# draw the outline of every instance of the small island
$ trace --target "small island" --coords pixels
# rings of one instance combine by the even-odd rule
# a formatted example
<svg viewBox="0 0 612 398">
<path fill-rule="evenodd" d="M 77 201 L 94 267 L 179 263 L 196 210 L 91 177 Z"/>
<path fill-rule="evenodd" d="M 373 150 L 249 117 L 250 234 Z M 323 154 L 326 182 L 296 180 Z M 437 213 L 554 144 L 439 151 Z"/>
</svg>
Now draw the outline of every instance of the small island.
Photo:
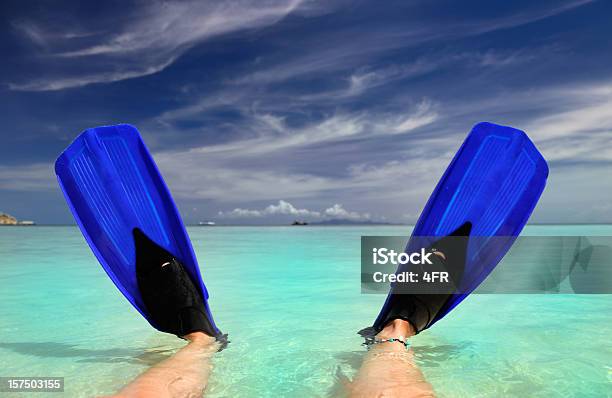
<svg viewBox="0 0 612 398">
<path fill-rule="evenodd" d="M 295 226 L 304 226 L 309 224 L 307 223 L 309 222 L 296 220 L 290 225 Z"/>
<path fill-rule="evenodd" d="M 380 221 L 362 220 L 338 219 L 329 219 L 316 222 L 312 222 L 311 225 L 324 226 L 366 226 L 389 225 L 402 225 L 398 224 Z"/>
<path fill-rule="evenodd" d="M 35 225 L 35 222 L 27 220 L 18 220 L 14 216 L 8 215 L 10 214 L 0 212 L 0 225 L 22 225 L 26 226 Z"/>
</svg>

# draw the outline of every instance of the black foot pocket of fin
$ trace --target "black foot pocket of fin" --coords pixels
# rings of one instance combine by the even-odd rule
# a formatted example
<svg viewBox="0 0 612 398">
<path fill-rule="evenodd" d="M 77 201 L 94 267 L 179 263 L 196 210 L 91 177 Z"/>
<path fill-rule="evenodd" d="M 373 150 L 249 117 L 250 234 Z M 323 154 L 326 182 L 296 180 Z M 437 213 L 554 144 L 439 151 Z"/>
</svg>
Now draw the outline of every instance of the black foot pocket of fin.
<svg viewBox="0 0 612 398">
<path fill-rule="evenodd" d="M 451 296 L 459 289 L 465 268 L 468 240 L 472 227 L 471 223 L 466 222 L 450 234 L 429 246 L 444 256 L 442 257 L 436 255 L 432 257 L 434 267 L 440 267 L 449 272 L 450 288 L 440 289 L 442 293 L 432 292 L 432 294 L 410 294 L 410 286 L 399 283 L 393 286 L 389 296 L 385 304 L 386 312 L 380 315 L 371 329 L 367 328 L 359 333 L 368 339 L 366 335 L 379 333 L 388 323 L 396 319 L 401 319 L 410 323 L 417 334 L 429 327 L 436 316 Z M 467 237 L 459 240 L 458 237 Z"/>
<path fill-rule="evenodd" d="M 201 294 L 180 262 L 170 253 L 148 238 L 140 229 L 134 228 L 133 233 L 136 250 L 136 273 L 138 285 L 144 303 L 157 329 L 164 332 L 174 334 L 180 337 L 195 331 L 201 331 L 216 338 L 218 333 L 211 323 Z"/>
</svg>

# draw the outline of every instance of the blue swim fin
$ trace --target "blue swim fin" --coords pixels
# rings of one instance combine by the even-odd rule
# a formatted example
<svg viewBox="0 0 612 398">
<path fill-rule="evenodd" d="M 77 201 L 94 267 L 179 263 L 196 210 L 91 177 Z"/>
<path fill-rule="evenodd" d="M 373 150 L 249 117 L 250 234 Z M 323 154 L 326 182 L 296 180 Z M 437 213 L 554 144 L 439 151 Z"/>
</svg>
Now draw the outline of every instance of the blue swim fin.
<svg viewBox="0 0 612 398">
<path fill-rule="evenodd" d="M 85 131 L 59 156 L 55 164 L 55 169 L 60 186 L 75 218 L 90 247 L 108 275 L 117 287 L 136 309 L 158 330 L 176 334 L 187 331 L 185 327 L 169 328 L 163 324 L 147 309 L 146 300 L 139 288 L 140 277 L 137 273 L 137 257 L 149 259 L 156 253 L 167 257 L 158 261 L 173 265 L 165 268 L 182 277 L 181 283 L 188 284 L 192 291 L 193 301 L 197 301 L 197 311 L 207 319 L 196 320 L 196 327 L 189 330 L 202 330 L 213 336 L 222 336 L 215 324 L 207 304 L 208 293 L 202 279 L 193 249 L 177 208 L 159 171 L 137 130 L 128 124 L 93 128 Z M 191 312 L 178 322 L 188 322 L 196 316 Z M 136 246 L 135 237 L 140 239 Z"/>
<path fill-rule="evenodd" d="M 485 279 L 508 251 L 528 220 L 545 186 L 548 173 L 547 163 L 525 133 L 514 128 L 479 122 L 472 130 L 451 162 L 428 201 L 414 229 L 406 250 L 407 254 L 426 246 L 425 241 L 437 246 L 445 236 L 466 236 L 465 247 L 451 248 L 460 254 L 460 276 L 455 282 L 456 290 L 449 294 L 398 294 L 392 289 L 373 327 L 373 332 L 378 333 L 389 321 L 399 318 L 409 321 L 418 332 L 428 328 L 443 317 L 456 306 Z"/>
</svg>

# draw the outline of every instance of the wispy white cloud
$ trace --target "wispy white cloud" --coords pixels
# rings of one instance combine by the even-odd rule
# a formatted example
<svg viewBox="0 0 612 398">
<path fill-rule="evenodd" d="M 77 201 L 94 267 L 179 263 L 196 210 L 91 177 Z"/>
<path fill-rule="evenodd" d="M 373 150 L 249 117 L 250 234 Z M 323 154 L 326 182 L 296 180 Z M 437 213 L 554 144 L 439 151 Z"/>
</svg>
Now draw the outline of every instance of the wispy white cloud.
<svg viewBox="0 0 612 398">
<path fill-rule="evenodd" d="M 527 131 L 549 162 L 587 163 L 592 162 L 612 162 L 612 82 L 608 80 L 589 82 L 572 82 L 512 93 L 504 92 L 501 98 L 489 98 L 485 102 L 468 104 L 472 109 L 476 108 L 488 113 L 497 112 L 500 107 L 506 112 L 522 112 L 533 109 L 539 110 L 528 116 L 522 116 L 511 123 Z"/>
<path fill-rule="evenodd" d="M 576 1 L 560 2 L 552 7 L 547 7 L 526 9 L 512 15 L 480 21 L 479 25 L 465 24 L 458 24 L 454 28 L 466 29 L 466 35 L 472 35 L 486 33 L 525 25 L 558 15 L 568 11 L 594 2 L 596 0 L 574 0 Z"/>
<path fill-rule="evenodd" d="M 412 19 L 407 11 L 404 20 L 375 21 L 361 14 L 358 7 L 351 7 L 351 19 L 341 17 L 340 3 L 334 24 L 300 15 L 317 15 L 330 9 L 329 1 L 291 0 L 266 1 L 240 0 L 225 2 L 140 2 L 107 24 L 108 13 L 95 21 L 71 24 L 66 13 L 50 13 L 46 19 L 13 20 L 12 27 L 24 40 L 16 40 L 28 62 L 41 63 L 22 72 L 50 71 L 28 80 L 6 75 L 3 81 L 11 90 L 32 91 L 59 90 L 153 75 L 167 68 L 193 48 L 226 34 L 229 45 L 222 50 L 241 49 L 227 58 L 198 63 L 209 55 L 204 44 L 176 67 L 187 72 L 158 75 L 163 101 L 146 99 L 138 91 L 131 93 L 147 110 L 114 110 L 95 116 L 84 103 L 74 107 L 87 117 L 126 117 L 140 127 L 177 202 L 204 210 L 197 217 L 215 216 L 231 219 L 300 218 L 397 219 L 413 220 L 472 124 L 484 119 L 525 129 L 551 164 L 550 182 L 541 207 L 551 221 L 568 212 L 578 219 L 604 213 L 612 191 L 608 176 L 612 157 L 612 86 L 609 80 L 588 83 L 571 81 L 587 74 L 571 71 L 576 56 L 590 52 L 577 47 L 589 39 L 589 32 L 563 33 L 561 20 L 542 24 L 538 40 L 504 41 L 521 29 L 511 30 L 586 5 L 589 1 L 564 0 L 553 4 L 529 4 L 524 7 L 492 8 L 477 15 L 456 15 L 441 22 L 434 12 Z M 38 163 L 30 166 L 0 166 L 0 190 L 24 192 L 23 196 L 57 189 L 51 168 Z M 39 131 L 50 139 L 69 133 L 59 120 L 59 132 Z M 39 98 L 65 98 L 66 103 L 76 103 L 73 92 Z M 605 76 L 605 70 L 593 65 L 601 60 L 593 57 L 591 76 Z M 578 215 L 577 207 L 588 208 L 589 214 Z M 39 127 L 28 121 L 19 130 Z M 209 48 L 217 54 L 221 47 L 214 42 Z M 23 139 L 14 146 L 24 148 Z"/>
<path fill-rule="evenodd" d="M 320 206 L 294 207 L 291 202 L 318 203 L 325 197 L 328 203 L 342 202 L 350 208 L 369 209 L 358 213 L 363 220 L 378 207 L 384 206 L 382 213 L 393 218 L 393 214 L 416 214 L 457 148 L 460 141 L 449 139 L 446 114 L 453 118 L 464 110 L 451 103 L 437 104 L 426 99 L 418 103 L 406 114 L 345 113 L 340 117 L 336 115 L 294 131 L 289 129 L 283 117 L 269 114 L 253 114 L 248 123 L 254 123 L 263 136 L 253 140 L 241 140 L 227 144 L 176 151 L 162 151 L 155 154 L 155 158 L 175 197 L 184 200 L 211 200 L 218 204 L 237 206 L 221 215 L 228 218 L 265 217 L 284 214 L 296 217 L 330 217 L 335 214 L 343 214 L 343 218 L 354 217 L 344 207 Z M 612 85 L 607 81 L 541 88 L 524 93 L 503 93 L 502 108 L 509 112 L 540 107 L 538 112 L 509 123 L 527 131 L 550 162 L 612 162 Z M 374 140 L 352 147 L 353 156 L 346 158 L 340 156 L 345 149 L 340 146 L 336 150 L 330 147 L 316 155 L 317 163 L 324 163 L 333 158 L 334 174 L 303 165 L 303 159 L 289 155 L 280 161 L 273 157 L 267 162 L 259 161 L 264 157 L 295 153 L 311 144 L 306 138 L 283 141 L 284 134 L 302 133 L 319 143 L 367 136 L 368 131 L 377 132 L 371 138 L 383 139 L 403 131 L 403 127 L 416 125 L 419 119 L 432 113 L 436 115 L 427 131 L 433 130 L 442 134 L 419 135 L 418 144 L 389 151 L 387 160 L 368 159 L 369 147 Z M 32 191 L 56 188 L 49 165 L 35 165 L 28 168 L 0 167 L 0 189 Z M 572 172 L 554 173 L 554 167 L 551 175 L 563 174 L 577 180 L 596 175 L 600 182 L 581 181 L 579 185 L 593 196 L 585 202 L 600 206 L 606 193 L 610 193 L 610 185 L 605 179 L 605 168 L 594 169 L 572 168 Z M 485 98 L 481 102 L 461 103 L 474 113 L 474 109 L 490 115 L 499 102 L 494 98 Z M 254 201 L 276 201 L 282 197 L 283 201 L 258 209 L 249 208 L 248 203 Z M 556 183 L 554 189 L 559 198 L 567 196 L 568 185 Z M 456 135 L 459 140 L 470 126 L 466 125 Z M 559 200 L 548 201 L 553 206 L 561 206 Z M 598 187 L 597 196 L 593 192 L 593 185 Z M 273 144 L 280 138 L 281 145 Z M 597 170 L 595 175 L 587 170 Z"/>
<path fill-rule="evenodd" d="M 345 87 L 326 90 L 315 94 L 301 95 L 296 98 L 300 101 L 307 102 L 333 101 L 346 100 L 365 94 L 372 89 L 378 87 L 401 80 L 414 78 L 438 69 L 444 65 L 447 58 L 441 58 L 435 59 L 427 57 L 417 58 L 414 62 L 404 64 L 387 66 L 379 68 L 360 68 L 356 71 L 351 72 L 347 78 Z M 345 65 L 350 68 L 352 65 Z"/>
<path fill-rule="evenodd" d="M 582 162 L 588 162 L 599 161 L 612 162 L 612 92 L 606 95 L 597 95 L 596 90 L 588 91 L 588 90 L 573 98 L 576 102 L 572 109 L 562 110 L 550 113 L 537 118 L 529 123 L 526 128 L 533 132 L 541 149 L 549 161 Z"/>
<path fill-rule="evenodd" d="M 527 131 L 553 167 L 551 174 L 555 174 L 556 163 L 612 162 L 612 85 L 607 81 L 601 81 L 503 92 L 495 96 L 478 98 L 472 101 L 436 103 L 426 99 L 418 103 L 406 114 L 347 113 L 334 116 L 297 130 L 288 129 L 283 118 L 273 115 L 257 115 L 258 121 L 253 120 L 262 136 L 255 139 L 239 140 L 228 144 L 197 148 L 179 153 L 160 153 L 162 171 L 170 170 L 172 189 L 184 197 L 209 199 L 224 203 L 241 203 L 244 197 L 250 200 L 275 200 L 280 197 L 307 202 L 324 197 L 332 203 L 341 201 L 350 205 L 384 204 L 390 213 L 404 214 L 409 207 L 415 215 L 457 149 L 460 141 L 470 127 L 468 119 L 480 120 L 480 115 L 522 115 L 494 117 L 492 122 L 507 123 Z M 278 163 L 272 160 L 263 165 L 256 161 L 263 156 L 290 153 L 305 148 L 313 142 L 332 142 L 336 140 L 352 140 L 358 137 L 373 138 L 350 148 L 353 153 L 348 159 L 337 156 L 345 150 L 341 147 L 317 153 L 318 164 L 333 159 L 334 173 L 321 172 L 314 168 L 305 167 L 302 159 L 288 156 Z M 418 146 L 391 148 L 387 160 L 368 158 L 370 144 L 411 128 L 415 131 L 424 123 L 432 134 L 418 134 Z M 601 192 L 612 192 L 605 179 L 595 184 Z M 571 174 L 578 179 L 588 174 L 583 167 Z M 568 196 L 567 187 L 557 187 L 560 197 Z M 448 123 L 451 119 L 460 119 L 461 129 L 454 131 L 458 123 Z M 296 138 L 284 137 L 293 133 L 304 134 Z M 524 110 L 537 110 L 526 115 Z M 181 159 L 180 168 L 175 159 Z M 601 203 L 599 198 L 592 203 Z M 323 217 L 325 209 L 319 211 Z"/>
<path fill-rule="evenodd" d="M 332 3 L 295 0 L 201 2 L 197 1 L 153 2 L 142 3 L 121 20 L 113 18 L 113 31 L 87 31 L 31 20 L 13 22 L 14 28 L 46 51 L 38 55 L 60 66 L 62 62 L 71 66 L 84 61 L 83 72 L 66 75 L 49 75 L 7 83 L 10 90 L 29 91 L 48 91 L 85 86 L 95 83 L 109 83 L 154 74 L 165 69 L 192 47 L 211 38 L 229 33 L 272 25 L 292 13 L 319 14 L 338 6 Z M 531 7 L 512 15 L 484 20 L 458 21 L 435 27 L 414 23 L 404 30 L 375 32 L 356 40 L 346 40 L 347 31 L 334 38 L 314 38 L 314 44 L 309 42 L 302 43 L 302 50 L 293 56 L 267 60 L 260 69 L 233 81 L 240 85 L 250 83 L 263 84 L 285 81 L 291 78 L 364 66 L 373 57 L 401 47 L 411 47 L 431 41 L 475 35 L 519 26 L 541 20 L 589 3 L 588 0 L 561 3 L 555 7 Z M 350 78 L 346 95 L 355 95 L 366 88 L 378 85 L 398 73 L 419 73 L 419 69 L 428 65 L 415 65 L 416 70 L 357 73 Z M 488 59 L 485 63 L 500 62 L 500 59 Z M 89 40 L 70 40 L 85 37 Z"/>
<path fill-rule="evenodd" d="M 416 104 L 404 114 L 380 114 L 367 112 L 345 113 L 337 113 L 331 116 L 298 128 L 287 125 L 284 117 L 271 114 L 250 113 L 243 115 L 248 119 L 239 127 L 244 131 L 251 131 L 252 138 L 241 139 L 227 143 L 205 146 L 192 149 L 192 152 L 202 154 L 240 152 L 242 156 L 262 154 L 315 145 L 328 142 L 340 142 L 347 140 L 369 138 L 380 136 L 408 133 L 430 124 L 437 120 L 438 116 L 435 103 L 426 98 Z"/>
<path fill-rule="evenodd" d="M 333 179 L 306 172 L 288 172 L 266 167 L 262 168 L 242 169 L 237 166 L 232 166 L 231 162 L 241 158 L 238 152 L 233 156 L 203 156 L 190 152 L 156 153 L 155 158 L 167 181 L 172 191 L 174 196 L 186 199 L 209 199 L 223 203 L 238 203 L 246 201 L 269 200 L 274 200 L 279 197 L 290 199 L 302 198 L 311 198 L 322 192 L 335 188 Z"/>
<path fill-rule="evenodd" d="M 224 204 L 276 200 L 279 196 L 289 200 L 311 201 L 326 198 L 343 198 L 353 203 L 357 201 L 364 205 L 392 202 L 405 204 L 415 199 L 421 199 L 432 190 L 435 180 L 430 176 L 441 175 L 456 148 L 435 140 L 421 140 L 418 150 L 403 159 L 379 162 L 353 163 L 334 162 L 338 172 L 334 175 L 314 170 L 293 172 L 289 171 L 299 160 L 285 159 L 282 169 L 271 164 L 259 165 L 256 157 L 245 156 L 241 153 L 199 155 L 193 152 L 162 152 L 154 155 L 175 197 L 193 200 L 209 200 Z M 287 206 L 281 202 L 260 210 L 256 213 L 241 211 L 250 209 L 240 207 L 231 215 L 244 215 L 255 216 L 269 214 L 288 214 L 316 216 L 315 212 Z M 323 155 L 319 162 L 325 162 L 327 156 Z M 237 161 L 243 162 L 236 166 Z"/>
<path fill-rule="evenodd" d="M 158 72 L 164 69 L 169 65 L 174 62 L 175 58 L 171 58 L 160 64 L 152 65 L 148 67 L 139 67 L 138 70 L 128 70 L 115 72 L 111 71 L 85 75 L 66 77 L 61 77 L 50 79 L 34 80 L 24 83 L 8 83 L 9 89 L 17 91 L 52 91 L 86 86 L 90 84 L 103 82 L 108 83 L 139 77 L 150 75 Z"/>
<path fill-rule="evenodd" d="M 46 91 L 85 86 L 94 83 L 111 82 L 153 74 L 165 69 L 190 48 L 207 39 L 224 34 L 274 24 L 299 7 L 301 0 L 279 0 L 277 1 L 250 1 L 204 2 L 193 1 L 177 2 L 155 2 L 143 3 L 142 8 L 133 13 L 135 17 L 122 25 L 117 24 L 116 32 L 96 35 L 92 37 L 93 41 L 86 46 L 67 50 L 63 49 L 66 43 L 54 39 L 70 37 L 76 33 L 56 31 L 30 21 L 16 24 L 17 29 L 33 41 L 48 48 L 45 57 L 51 56 L 70 64 L 86 59 L 92 72 L 62 76 L 49 76 L 24 82 L 11 82 L 8 87 L 13 90 L 32 91 Z"/>
<path fill-rule="evenodd" d="M 534 59 L 525 50 L 505 51 L 490 49 L 483 52 L 441 52 L 426 56 L 419 57 L 412 62 L 375 68 L 369 67 L 354 68 L 352 64 L 342 64 L 347 70 L 347 77 L 338 81 L 345 84 L 340 87 L 336 85 L 328 86 L 318 92 L 305 94 L 299 92 L 267 90 L 267 80 L 254 80 L 248 85 L 225 84 L 215 92 L 207 92 L 206 96 L 193 98 L 187 103 L 177 108 L 165 111 L 155 118 L 155 122 L 167 128 L 186 120 L 193 121 L 205 118 L 208 114 L 224 110 L 233 110 L 257 122 L 267 117 L 281 117 L 272 115 L 273 112 L 301 111 L 306 106 L 330 106 L 335 107 L 341 104 L 349 105 L 358 97 L 367 98 L 371 90 L 383 86 L 396 83 L 406 84 L 406 79 L 416 78 L 424 74 L 461 65 L 465 67 L 486 68 L 510 67 L 520 63 L 528 63 Z M 412 125 L 424 125 L 437 120 L 436 104 L 428 97 L 418 104 L 416 114 L 411 117 L 419 120 L 409 120 L 405 126 L 408 130 Z M 276 130 L 290 130 L 281 124 L 277 124 Z M 531 49 L 529 53 L 548 51 L 544 49 Z M 271 73 L 275 78 L 280 78 L 274 69 Z M 365 114 L 366 118 L 373 118 L 372 114 Z M 337 117 L 344 117 L 340 112 Z M 387 129 L 389 133 L 395 129 Z"/>
<path fill-rule="evenodd" d="M 430 100 L 422 100 L 417 106 L 413 113 L 399 119 L 392 129 L 396 133 L 401 133 L 408 132 L 433 123 L 438 117 L 437 111 L 433 110 L 434 106 Z"/>
<path fill-rule="evenodd" d="M 290 0 L 288 1 L 259 1 L 255 2 L 233 1 L 216 3 L 200 2 L 178 2 L 150 3 L 148 8 L 141 11 L 142 19 L 125 26 L 123 31 L 103 42 L 84 48 L 57 54 L 66 57 L 75 57 L 95 55 L 109 55 L 139 53 L 143 51 L 173 51 L 211 37 L 229 32 L 273 24 L 291 12 L 300 4 L 301 0 Z"/>
<path fill-rule="evenodd" d="M 432 71 L 440 67 L 443 62 L 426 57 L 416 59 L 413 63 L 387 66 L 375 69 L 365 69 L 359 70 L 350 75 L 348 79 L 348 87 L 341 95 L 348 97 L 357 96 L 371 89 L 391 82 L 408 78 L 413 78 Z"/>
<path fill-rule="evenodd" d="M 84 38 L 101 34 L 101 32 L 93 31 L 82 31 L 73 29 L 60 31 L 46 29 L 30 20 L 18 20 L 11 23 L 12 28 L 16 31 L 21 33 L 24 37 L 40 47 L 45 48 L 61 41 Z"/>
<path fill-rule="evenodd" d="M 48 34 L 47 32 L 42 31 L 38 25 L 34 24 L 30 21 L 16 21 L 11 24 L 13 28 L 17 31 L 21 33 L 28 39 L 35 44 L 39 46 L 45 46 L 47 42 Z"/>
<path fill-rule="evenodd" d="M 474 36 L 501 30 L 518 27 L 545 19 L 593 2 L 593 0 L 577 0 L 557 4 L 553 7 L 532 6 L 516 13 L 495 18 L 447 21 L 443 24 L 435 23 L 424 24 L 414 20 L 401 30 L 368 31 L 366 35 L 349 38 L 342 34 L 339 39 L 326 37 L 314 37 L 312 42 L 303 43 L 299 52 L 290 58 L 284 53 L 284 60 L 272 59 L 262 63 L 258 69 L 232 81 L 239 86 L 246 84 L 266 84 L 284 82 L 292 79 L 307 78 L 318 75 L 362 67 L 381 55 L 400 48 L 413 48 L 425 43 Z M 378 72 L 362 74 L 358 73 L 349 79 L 349 89 L 343 95 L 357 94 L 363 87 L 378 85 L 396 74 L 415 74 L 426 73 L 428 69 L 435 68 L 439 60 L 428 59 L 426 63 L 418 59 L 414 64 Z M 482 59 L 482 65 L 488 66 L 515 61 L 509 57 L 501 58 L 493 51 L 488 56 Z"/>
<path fill-rule="evenodd" d="M 557 98 L 556 105 L 549 111 L 533 120 L 530 125 L 537 129 L 538 138 L 542 140 L 557 138 L 569 135 L 580 137 L 591 133 L 611 131 L 612 125 L 612 82 L 605 82 L 575 84 L 557 87 L 544 91 L 538 95 L 548 99 Z"/>
<path fill-rule="evenodd" d="M 535 58 L 533 54 L 539 51 L 532 48 L 528 50 L 527 49 L 505 52 L 490 50 L 479 54 L 464 54 L 468 57 L 476 59 L 479 64 L 486 67 L 500 67 L 529 62 Z"/>
<path fill-rule="evenodd" d="M 13 166 L 4 166 L 0 165 L 0 189 L 8 191 L 35 192 L 46 191 L 56 189 L 56 185 L 52 165 L 47 163 L 34 163 L 36 164 Z"/>
</svg>

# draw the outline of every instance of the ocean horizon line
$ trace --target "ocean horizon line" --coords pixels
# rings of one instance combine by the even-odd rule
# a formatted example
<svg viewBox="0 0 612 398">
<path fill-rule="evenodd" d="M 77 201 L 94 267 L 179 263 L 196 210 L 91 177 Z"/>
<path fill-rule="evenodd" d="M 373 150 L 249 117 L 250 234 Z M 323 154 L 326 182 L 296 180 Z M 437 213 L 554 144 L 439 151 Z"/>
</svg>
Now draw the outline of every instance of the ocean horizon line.
<svg viewBox="0 0 612 398">
<path fill-rule="evenodd" d="M 219 228 L 217 227 L 285 227 L 292 226 L 297 228 L 302 227 L 379 227 L 414 227 L 414 224 L 386 223 L 367 223 L 361 224 L 357 223 L 351 224 L 320 224 L 292 225 L 288 223 L 286 224 L 218 224 L 212 225 L 190 224 L 185 224 L 186 227 Z M 612 226 L 612 222 L 599 222 L 561 223 L 552 222 L 550 223 L 528 223 L 527 226 L 584 226 L 599 225 Z M 19 227 L 24 228 L 47 227 L 77 227 L 77 223 L 68 224 L 60 223 L 56 224 L 52 223 L 46 224 L 37 224 L 31 225 L 20 225 L 0 224 L 0 227 Z"/>
</svg>

